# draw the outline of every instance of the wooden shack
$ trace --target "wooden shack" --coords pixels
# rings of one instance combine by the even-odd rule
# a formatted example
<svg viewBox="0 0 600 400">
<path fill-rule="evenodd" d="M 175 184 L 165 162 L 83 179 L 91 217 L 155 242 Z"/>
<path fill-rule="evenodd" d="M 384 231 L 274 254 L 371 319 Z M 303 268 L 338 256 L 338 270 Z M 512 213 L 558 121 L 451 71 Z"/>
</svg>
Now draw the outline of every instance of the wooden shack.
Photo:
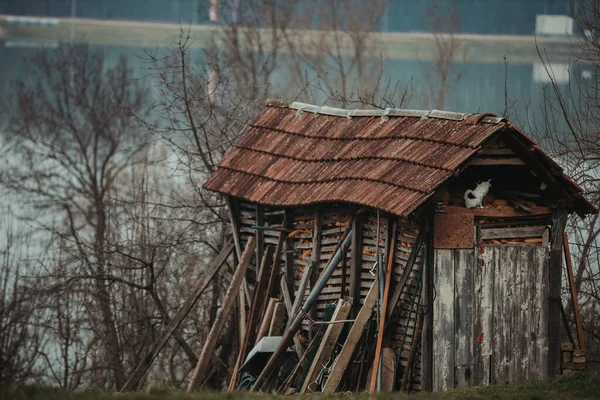
<svg viewBox="0 0 600 400">
<path fill-rule="evenodd" d="M 243 346 L 238 362 L 243 362 L 252 344 L 274 324 L 276 304 L 286 312 L 276 318 L 291 321 L 300 311 L 304 320 L 292 346 L 302 358 L 315 335 L 326 336 L 313 354 L 314 366 L 304 361 L 269 386 L 269 390 L 292 392 L 367 390 L 378 387 L 382 390 L 432 391 L 545 378 L 560 373 L 562 239 L 566 218 L 574 211 L 582 217 L 597 211 L 574 182 L 528 136 L 505 119 L 494 115 L 396 109 L 378 110 L 348 110 L 297 103 L 268 102 L 205 184 L 205 188 L 222 193 L 227 199 L 238 258 L 251 236 L 257 248 L 245 275 L 245 288 L 240 290 L 241 324 L 248 343 Z M 308 312 L 298 310 L 338 251 L 342 257 Z M 491 178 L 491 187 L 480 208 L 465 207 L 464 192 Z M 336 311 L 346 323 L 322 325 L 325 311 L 337 302 Z M 379 305 L 363 305 L 372 286 L 378 293 Z M 235 374 L 230 388 L 239 387 L 240 374 Z M 342 310 L 340 298 L 349 303 L 347 313 Z M 351 234 L 351 245 L 342 247 L 342 241 Z M 300 374 L 307 375 L 311 382 L 301 382 Z M 327 327 L 325 334 L 314 327 Z"/>
</svg>

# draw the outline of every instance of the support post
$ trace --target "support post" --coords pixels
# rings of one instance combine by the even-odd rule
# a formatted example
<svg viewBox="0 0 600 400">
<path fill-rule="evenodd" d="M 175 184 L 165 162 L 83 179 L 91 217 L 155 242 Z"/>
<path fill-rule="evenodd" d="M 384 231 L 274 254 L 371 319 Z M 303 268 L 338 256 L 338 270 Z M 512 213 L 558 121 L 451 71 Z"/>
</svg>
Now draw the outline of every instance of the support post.
<svg viewBox="0 0 600 400">
<path fill-rule="evenodd" d="M 578 304 L 578 299 L 570 251 L 567 232 L 563 230 L 563 245 L 564 253 L 567 269 L 572 306 L 575 318 L 577 333 L 578 337 L 579 349 L 585 350 L 585 343 L 580 312 Z"/>
<path fill-rule="evenodd" d="M 434 261 L 433 242 L 433 235 L 428 234 L 424 240 L 424 248 L 423 255 L 425 258 L 423 265 L 423 282 L 422 297 L 423 324 L 421 336 L 421 382 L 423 391 L 427 392 L 431 392 L 433 387 L 433 301 L 433 265 Z M 428 219 L 428 223 L 432 223 L 432 219 Z M 428 233 L 434 230 L 429 228 Z"/>
<path fill-rule="evenodd" d="M 213 354 L 222 329 L 231 311 L 244 276 L 251 259 L 255 244 L 251 238 L 247 244 L 232 279 L 220 309 L 213 325 L 209 333 L 188 387 L 187 392 L 191 392 L 198 384 L 201 377 L 205 376 L 210 359 Z"/>
<path fill-rule="evenodd" d="M 560 337 L 561 311 L 561 286 L 562 264 L 562 248 L 563 234 L 565 223 L 565 211 L 558 208 L 553 211 L 553 218 L 554 224 L 552 231 L 551 245 L 549 261 L 548 280 L 549 284 L 548 291 L 548 321 L 547 325 L 548 345 L 548 377 L 560 375 L 561 368 Z"/>
<path fill-rule="evenodd" d="M 350 265 L 349 288 L 349 296 L 354 299 L 353 310 L 353 314 L 356 314 L 360 300 L 360 288 L 362 259 L 362 233 L 364 217 L 365 213 L 356 213 L 353 218 L 352 225 L 351 261 Z"/>
<path fill-rule="evenodd" d="M 388 252 L 388 257 L 387 268 L 385 278 L 385 283 L 381 307 L 381 314 L 379 324 L 379 329 L 377 339 L 375 358 L 373 364 L 373 370 L 371 378 L 371 382 L 369 392 L 373 394 L 376 390 L 379 369 L 381 366 L 380 360 L 383 341 L 383 337 L 386 319 L 390 287 L 391 279 L 394 263 L 394 252 L 396 239 L 397 223 L 397 218 L 394 218 L 392 224 L 390 244 Z"/>
</svg>

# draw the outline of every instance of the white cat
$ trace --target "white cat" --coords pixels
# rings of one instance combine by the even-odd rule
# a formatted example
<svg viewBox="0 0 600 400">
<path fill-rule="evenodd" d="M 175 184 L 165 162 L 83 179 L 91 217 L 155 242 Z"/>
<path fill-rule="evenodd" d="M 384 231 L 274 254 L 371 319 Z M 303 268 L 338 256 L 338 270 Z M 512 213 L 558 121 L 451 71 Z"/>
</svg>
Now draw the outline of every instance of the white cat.
<svg viewBox="0 0 600 400">
<path fill-rule="evenodd" d="M 474 208 L 476 207 L 483 208 L 483 199 L 488 192 L 491 186 L 491 179 L 487 180 L 489 181 L 479 182 L 474 190 L 469 189 L 465 191 L 464 197 L 465 203 L 467 208 Z"/>
</svg>

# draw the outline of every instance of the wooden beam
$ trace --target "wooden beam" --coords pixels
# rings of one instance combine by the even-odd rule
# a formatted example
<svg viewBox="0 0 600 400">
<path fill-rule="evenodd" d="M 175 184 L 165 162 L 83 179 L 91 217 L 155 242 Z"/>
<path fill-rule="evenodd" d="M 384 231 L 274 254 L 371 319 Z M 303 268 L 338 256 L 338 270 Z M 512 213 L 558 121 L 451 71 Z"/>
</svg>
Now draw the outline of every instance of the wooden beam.
<svg viewBox="0 0 600 400">
<path fill-rule="evenodd" d="M 508 158 L 501 158 L 483 157 L 479 157 L 474 159 L 468 164 L 471 166 L 491 166 L 512 165 L 521 166 L 526 164 L 519 158 L 514 157 Z"/>
<path fill-rule="evenodd" d="M 329 324 L 324 334 L 319 347 L 316 353 L 303 383 L 300 393 L 306 393 L 309 386 L 316 378 L 318 373 L 332 353 L 342 330 L 344 326 L 343 322 L 336 324 Z M 338 321 L 346 319 L 351 309 L 351 302 L 348 302 L 343 299 L 340 299 L 332 316 L 331 321 Z"/>
<path fill-rule="evenodd" d="M 567 272 L 569 282 L 569 286 L 571 297 L 572 306 L 575 318 L 579 347 L 580 350 L 585 350 L 585 343 L 581 317 L 578 303 L 578 299 L 575 282 L 570 251 L 568 240 L 568 236 L 566 232 L 567 231 L 563 231 L 563 244 L 564 254 L 566 262 Z"/>
<path fill-rule="evenodd" d="M 280 272 L 279 263 L 285 242 L 285 240 L 288 234 L 287 232 L 281 231 L 279 234 L 278 241 L 272 261 L 272 265 L 270 269 L 270 273 L 267 285 L 265 294 L 263 295 L 267 298 L 275 297 L 274 293 L 277 286 L 277 278 Z M 261 320 L 264 318 L 267 306 L 267 302 L 263 302 L 263 305 L 261 309 L 259 320 Z M 286 228 L 285 219 L 282 224 L 282 228 Z"/>
<path fill-rule="evenodd" d="M 134 390 L 138 383 L 152 363 L 166 344 L 173 333 L 178 328 L 204 292 L 234 249 L 234 244 L 231 239 L 225 245 L 211 265 L 207 268 L 208 272 L 203 278 L 202 282 L 191 296 L 186 301 L 172 319 L 158 339 L 152 345 L 146 354 L 141 360 L 120 390 L 120 392 L 129 392 Z"/>
<path fill-rule="evenodd" d="M 276 298 L 269 298 L 268 304 L 265 314 L 259 319 L 260 325 L 254 344 L 256 345 L 262 338 L 268 334 L 269 329 L 273 315 L 275 307 L 278 301 Z"/>
<path fill-rule="evenodd" d="M 187 391 L 190 392 L 197 386 L 201 378 L 206 374 L 210 359 L 213 355 L 216 345 L 222 329 L 230 314 L 247 268 L 250 262 L 255 244 L 251 238 L 247 244 L 225 295 L 222 305 L 219 310 L 214 323 L 209 332 L 194 372 L 190 381 Z"/>
<path fill-rule="evenodd" d="M 239 335 L 238 339 L 238 343 L 241 344 L 245 335 L 246 319 L 247 318 L 246 311 L 246 299 L 246 294 L 248 290 L 246 278 L 245 277 L 240 287 L 238 297 L 238 331 Z M 230 225 L 235 246 L 236 254 L 236 259 L 240 261 L 242 253 L 239 234 L 239 226 L 234 202 L 232 197 L 227 195 L 225 198 L 227 205 L 228 213 L 230 221 Z"/>
<path fill-rule="evenodd" d="M 423 239 L 425 235 L 426 225 L 422 225 L 418 235 L 412 248 L 411 253 L 408 259 L 404 270 L 399 281 L 396 285 L 395 289 L 391 298 L 389 302 L 388 313 L 386 318 L 390 318 L 392 313 L 397 306 L 398 302 L 406 284 L 412 270 L 415 262 L 418 255 L 423 242 Z"/>
<path fill-rule="evenodd" d="M 254 340 L 256 332 L 255 331 L 261 306 L 264 299 L 264 292 L 266 284 L 266 278 L 268 270 L 267 265 L 273 250 L 272 246 L 267 246 L 266 250 L 259 269 L 250 307 L 247 320 L 244 339 L 240 345 L 239 353 L 228 389 L 228 391 L 233 391 L 237 382 L 239 370 L 238 370 L 242 365 L 249 350 L 249 346 Z"/>
<path fill-rule="evenodd" d="M 347 367 L 350 362 L 355 349 L 363 333 L 365 326 L 370 319 L 378 297 L 378 281 L 376 279 L 369 290 L 362 307 L 358 313 L 339 355 L 336 358 L 331 368 L 331 373 L 323 388 L 323 393 L 335 393 L 339 384 Z"/>
<path fill-rule="evenodd" d="M 487 229 L 483 228 L 481 230 L 481 240 L 494 239 L 506 239 L 517 238 L 538 237 L 542 237 L 542 236 L 547 228 L 546 226 L 533 226 L 529 227 L 498 228 Z"/>
<path fill-rule="evenodd" d="M 281 302 L 276 302 L 268 332 L 268 336 L 281 336 L 283 333 L 285 328 L 284 324 L 283 324 L 286 312 L 286 306 Z"/>
<path fill-rule="evenodd" d="M 553 210 L 555 224 L 552 228 L 551 243 L 551 248 L 549 258 L 548 281 L 548 324 L 547 328 L 548 340 L 548 377 L 560 375 L 561 369 L 560 339 L 561 341 L 560 329 L 556 329 L 561 325 L 561 316 L 560 312 L 561 304 L 562 246 L 565 217 L 564 210 L 557 209 Z"/>
<path fill-rule="evenodd" d="M 287 285 L 286 278 L 281 276 L 280 285 L 282 294 L 284 301 L 285 308 L 287 313 L 287 319 L 288 323 L 286 323 L 285 327 L 289 326 L 290 321 L 292 321 L 294 317 L 294 312 L 293 307 Z M 303 355 L 303 346 L 301 341 L 297 335 L 295 335 L 294 338 L 295 351 L 299 358 Z"/>
<path fill-rule="evenodd" d="M 376 351 L 373 366 L 373 370 L 369 392 L 372 393 L 376 392 L 377 376 L 379 367 L 385 327 L 386 317 L 388 314 L 388 303 L 391 279 L 392 272 L 394 268 L 394 254 L 397 232 L 397 218 L 394 218 L 391 231 L 391 239 L 388 253 L 388 259 L 384 291 L 381 307 L 381 315 L 379 323 L 379 329 L 377 338 Z"/>
<path fill-rule="evenodd" d="M 309 280 L 312 275 L 314 267 L 314 265 L 312 262 L 304 268 L 303 274 L 299 283 L 299 286 L 296 292 L 294 300 L 292 307 L 292 311 L 294 315 L 295 315 L 303 301 L 304 296 Z M 285 327 L 289 327 L 293 321 L 293 319 L 289 319 Z"/>
<path fill-rule="evenodd" d="M 295 278 L 295 274 L 294 249 L 294 244 L 293 239 L 286 237 L 285 246 L 285 275 L 287 287 L 289 293 L 293 293 L 294 289 Z M 284 214 L 287 227 L 293 227 L 294 219 L 294 215 L 291 210 L 285 209 Z"/>
<path fill-rule="evenodd" d="M 312 270 L 312 274 L 310 278 L 310 286 L 312 289 L 318 280 L 320 265 L 321 242 L 322 230 L 322 217 L 321 212 L 317 211 L 314 218 L 313 239 L 313 244 L 311 262 L 313 266 Z M 316 310 L 316 303 L 310 311 L 309 316 L 314 317 Z M 309 339 L 310 337 L 312 340 L 313 334 L 312 330 L 309 330 Z"/>
<path fill-rule="evenodd" d="M 358 307 L 356 307 L 360 301 L 360 289 L 362 262 L 362 233 L 363 229 L 364 213 L 356 213 L 353 218 L 352 229 L 351 258 L 349 280 L 349 296 L 353 298 L 355 303 L 353 309 L 355 314 Z"/>
<path fill-rule="evenodd" d="M 256 245 L 256 255 L 255 259 L 257 268 L 259 261 L 263 259 L 264 245 L 264 230 L 257 229 L 255 233 Z M 264 207 L 260 204 L 255 204 L 256 216 L 256 225 L 260 226 L 264 226 Z"/>
<path fill-rule="evenodd" d="M 433 387 L 433 302 L 434 298 L 433 291 L 433 235 L 427 235 L 424 241 L 424 246 L 423 255 L 425 258 L 423 265 L 423 287 L 422 291 L 423 319 L 423 325 L 421 339 L 421 380 L 422 390 L 426 392 L 431 392 Z M 432 228 L 427 231 L 431 232 Z"/>
</svg>

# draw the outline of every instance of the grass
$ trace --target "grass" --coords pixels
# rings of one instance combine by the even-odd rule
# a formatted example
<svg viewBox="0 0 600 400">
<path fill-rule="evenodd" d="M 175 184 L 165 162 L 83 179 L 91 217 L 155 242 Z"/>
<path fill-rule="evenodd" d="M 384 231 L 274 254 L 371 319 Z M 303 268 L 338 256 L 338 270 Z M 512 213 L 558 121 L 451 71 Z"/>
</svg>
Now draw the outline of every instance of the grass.
<svg viewBox="0 0 600 400">
<path fill-rule="evenodd" d="M 516 400 L 600 399 L 600 372 L 588 372 L 553 378 L 544 381 L 488 387 L 459 389 L 440 393 L 421 393 L 409 397 L 415 400 L 445 400 L 456 399 L 477 400 L 481 399 Z M 245 392 L 232 393 L 216 392 L 201 392 L 189 394 L 180 391 L 167 388 L 155 388 L 145 392 L 122 394 L 115 394 L 107 392 L 87 391 L 69 392 L 54 388 L 35 386 L 20 386 L 12 388 L 0 388 L 0 399 L 5 400 L 106 400 L 110 399 L 133 400 L 156 400 L 160 399 L 173 400 L 229 400 L 252 399 L 262 400 L 273 399 L 279 397 L 265 394 L 252 394 Z M 333 399 L 364 400 L 369 399 L 396 399 L 406 397 L 398 393 L 376 395 L 360 394 L 351 394 L 300 396 L 292 396 L 292 398 L 310 398 L 322 400 Z"/>
</svg>

